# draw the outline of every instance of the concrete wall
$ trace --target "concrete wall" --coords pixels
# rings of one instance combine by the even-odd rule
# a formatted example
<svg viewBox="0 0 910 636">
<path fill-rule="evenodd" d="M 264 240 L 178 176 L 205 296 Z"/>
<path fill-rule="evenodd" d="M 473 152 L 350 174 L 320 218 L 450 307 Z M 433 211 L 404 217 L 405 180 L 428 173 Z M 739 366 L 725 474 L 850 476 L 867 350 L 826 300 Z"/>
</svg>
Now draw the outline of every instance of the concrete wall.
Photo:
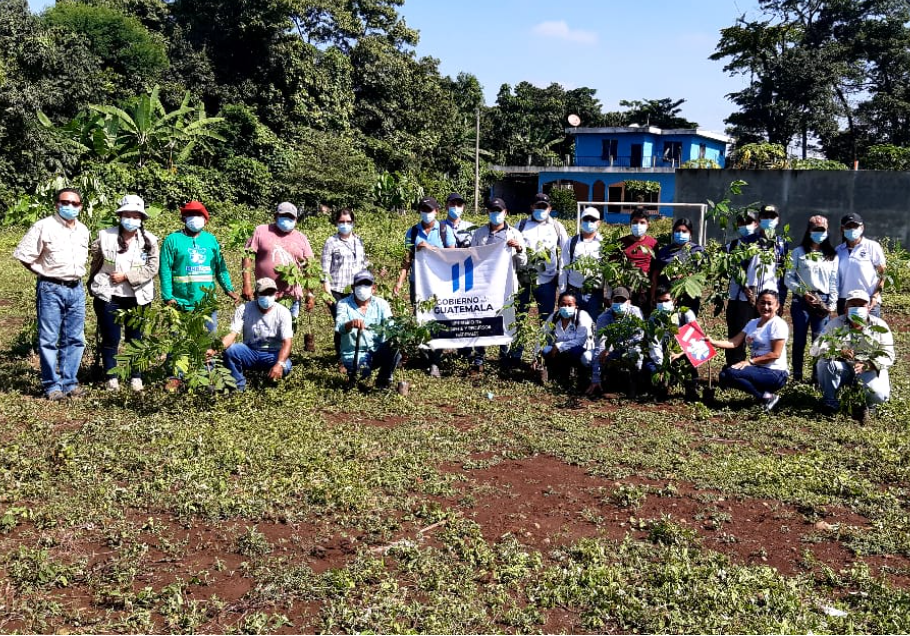
<svg viewBox="0 0 910 636">
<path fill-rule="evenodd" d="M 731 181 L 742 180 L 747 182 L 742 195 L 733 199 L 734 205 L 744 205 L 754 202 L 772 203 L 778 206 L 781 216 L 781 224 L 791 224 L 790 234 L 797 240 L 801 240 L 810 216 L 820 213 L 828 218 L 832 243 L 840 242 L 839 222 L 841 217 L 849 212 L 859 213 L 864 219 L 866 236 L 877 240 L 884 237 L 898 240 L 905 245 L 910 245 L 910 172 L 878 171 L 750 170 L 677 170 L 675 184 L 675 202 L 702 203 L 708 199 L 721 201 Z M 708 225 L 708 237 L 722 238 L 720 229 Z"/>
</svg>

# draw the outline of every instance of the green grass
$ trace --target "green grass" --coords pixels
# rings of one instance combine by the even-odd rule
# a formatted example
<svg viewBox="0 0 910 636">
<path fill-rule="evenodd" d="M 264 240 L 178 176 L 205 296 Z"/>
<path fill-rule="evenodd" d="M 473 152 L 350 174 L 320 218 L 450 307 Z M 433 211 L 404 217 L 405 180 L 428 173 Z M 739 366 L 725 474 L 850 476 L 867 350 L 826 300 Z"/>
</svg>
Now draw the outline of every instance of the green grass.
<svg viewBox="0 0 910 636">
<path fill-rule="evenodd" d="M 22 347 L 33 310 L 33 279 L 12 262 L 0 271 L 0 568 L 10 586 L 0 601 L 0 628 L 5 631 L 270 633 L 279 630 L 448 633 L 568 631 L 727 632 L 908 632 L 910 597 L 902 587 L 910 560 L 910 443 L 906 333 L 897 333 L 900 360 L 892 376 L 895 396 L 869 428 L 844 418 L 822 419 L 812 410 L 818 395 L 804 385 L 786 389 L 777 415 L 768 416 L 723 391 L 717 411 L 675 400 L 664 406 L 605 400 L 592 403 L 525 383 L 500 380 L 492 373 L 478 386 L 457 376 L 432 381 L 417 367 L 400 372 L 412 385 L 408 399 L 394 393 L 346 394 L 332 359 L 328 312 L 316 312 L 318 354 L 305 354 L 298 342 L 292 375 L 279 388 L 259 387 L 237 396 L 169 395 L 153 387 L 140 396 L 92 391 L 86 400 L 53 404 L 40 399 L 37 369 Z M 471 479 L 510 462 L 540 455 L 551 457 L 603 484 L 577 518 L 594 536 L 561 541 L 557 534 L 545 549 L 516 535 L 492 536 L 473 514 L 497 488 Z M 784 574 L 767 565 L 746 563 L 693 530 L 700 522 L 718 537 L 736 523 L 714 501 L 770 499 L 793 511 L 797 522 L 816 522 L 833 506 L 865 517 L 867 523 L 837 527 L 836 540 L 850 552 L 852 563 L 827 564 L 808 558 L 797 574 Z M 394 279 L 410 216 L 381 221 L 361 220 L 358 230 Z M 695 490 L 704 511 L 689 523 L 667 514 L 639 520 L 640 508 L 679 499 L 677 484 Z M 325 219 L 307 219 L 304 228 L 317 252 L 332 229 Z M 618 539 L 605 530 L 615 510 L 634 520 Z M 245 586 L 238 598 L 224 600 L 219 582 L 228 578 Z M 0 233 L 0 248 L 10 254 L 20 234 Z M 894 564 L 884 571 L 865 559 L 886 557 Z M 910 307 L 910 296 L 898 296 L 892 307 Z M 193 561 L 203 551 L 217 555 L 207 562 Z M 236 274 L 240 255 L 232 251 L 229 261 Z M 228 325 L 228 304 L 223 305 L 221 325 Z M 158 218 L 158 235 L 166 234 L 165 220 Z M 847 616 L 829 616 L 832 606 Z"/>
</svg>

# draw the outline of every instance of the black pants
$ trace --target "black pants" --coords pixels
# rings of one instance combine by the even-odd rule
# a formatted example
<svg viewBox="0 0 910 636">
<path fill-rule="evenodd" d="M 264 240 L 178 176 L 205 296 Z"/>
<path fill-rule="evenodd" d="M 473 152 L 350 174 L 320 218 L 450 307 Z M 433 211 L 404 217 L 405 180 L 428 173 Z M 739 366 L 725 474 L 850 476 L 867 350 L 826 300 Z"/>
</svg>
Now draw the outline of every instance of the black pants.
<svg viewBox="0 0 910 636">
<path fill-rule="evenodd" d="M 334 330 L 334 326 L 337 315 L 337 302 L 347 296 L 347 294 L 333 290 L 330 291 L 335 301 L 329 306 L 332 319 L 334 338 L 334 344 L 336 355 L 336 357 L 340 357 L 340 339 L 341 335 L 336 331 Z"/>
<path fill-rule="evenodd" d="M 753 304 L 748 301 L 736 300 L 728 300 L 726 312 L 726 319 L 728 330 L 728 338 L 732 339 L 743 330 L 747 323 L 758 315 Z M 739 347 L 725 350 L 726 362 L 727 367 L 731 366 L 746 359 L 746 346 L 744 341 Z"/>
</svg>

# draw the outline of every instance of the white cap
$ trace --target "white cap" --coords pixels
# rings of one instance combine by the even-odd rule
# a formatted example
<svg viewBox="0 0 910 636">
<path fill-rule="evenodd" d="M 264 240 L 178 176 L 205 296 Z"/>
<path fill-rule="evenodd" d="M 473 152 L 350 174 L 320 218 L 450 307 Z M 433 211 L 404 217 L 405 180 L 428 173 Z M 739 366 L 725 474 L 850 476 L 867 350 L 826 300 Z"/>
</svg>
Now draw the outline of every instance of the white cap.
<svg viewBox="0 0 910 636">
<path fill-rule="evenodd" d="M 857 289 L 849 292 L 848 293 L 845 300 L 847 301 L 859 299 L 863 300 L 866 304 L 870 302 L 870 296 L 865 290 Z"/>
<path fill-rule="evenodd" d="M 119 206 L 116 212 L 118 214 L 122 212 L 138 212 L 144 219 L 148 219 L 149 215 L 146 213 L 144 200 L 138 195 L 126 195 L 119 201 Z"/>
<path fill-rule="evenodd" d="M 588 216 L 593 216 L 600 220 L 601 218 L 600 212 L 597 208 L 591 207 L 587 207 L 582 211 L 581 218 Z"/>
</svg>

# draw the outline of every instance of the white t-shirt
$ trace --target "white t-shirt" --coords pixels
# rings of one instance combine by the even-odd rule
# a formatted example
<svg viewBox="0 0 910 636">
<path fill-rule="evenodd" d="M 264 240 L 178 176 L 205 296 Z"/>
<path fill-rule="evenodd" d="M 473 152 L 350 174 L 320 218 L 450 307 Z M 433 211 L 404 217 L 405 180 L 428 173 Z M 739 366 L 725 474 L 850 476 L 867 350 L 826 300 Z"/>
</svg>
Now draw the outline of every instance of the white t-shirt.
<svg viewBox="0 0 910 636">
<path fill-rule="evenodd" d="M 770 363 L 759 365 L 766 368 L 789 372 L 787 358 L 786 345 L 789 335 L 789 327 L 783 319 L 776 315 L 762 326 L 759 326 L 760 317 L 749 321 L 742 331 L 746 334 L 745 342 L 749 345 L 752 357 L 756 357 L 770 353 L 773 349 L 772 341 L 783 340 L 784 344 L 780 357 Z"/>
<path fill-rule="evenodd" d="M 876 291 L 880 278 L 876 267 L 884 267 L 886 263 L 883 249 L 878 242 L 863 237 L 851 251 L 845 242 L 838 245 L 836 249 L 839 261 L 838 282 L 838 298 L 845 298 L 849 292 L 858 289 L 866 291 L 870 296 Z"/>
<path fill-rule="evenodd" d="M 292 318 L 289 310 L 285 306 L 276 303 L 266 314 L 259 307 L 255 299 L 236 308 L 231 325 L 231 331 L 242 335 L 244 344 L 255 350 L 264 351 L 280 351 L 284 339 L 293 338 Z"/>
</svg>

